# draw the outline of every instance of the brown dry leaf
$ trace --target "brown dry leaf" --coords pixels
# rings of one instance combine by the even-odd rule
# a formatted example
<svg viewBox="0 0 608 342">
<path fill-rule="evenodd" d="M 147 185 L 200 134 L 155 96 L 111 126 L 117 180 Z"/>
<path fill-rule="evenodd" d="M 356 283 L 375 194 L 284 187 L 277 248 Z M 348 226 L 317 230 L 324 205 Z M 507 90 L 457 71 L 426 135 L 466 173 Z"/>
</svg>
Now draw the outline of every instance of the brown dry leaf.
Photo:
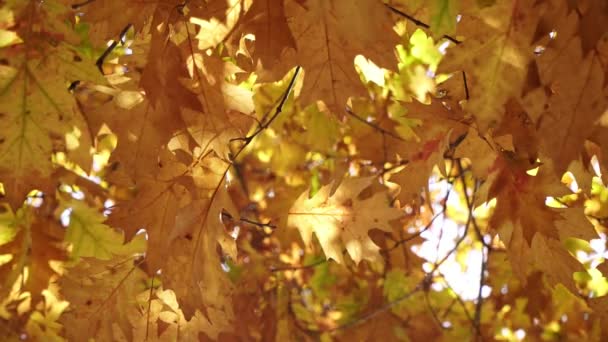
<svg viewBox="0 0 608 342">
<path fill-rule="evenodd" d="M 26 41 L 6 47 L 0 50 L 0 163 L 0 174 L 9 200 L 14 207 L 20 207 L 27 193 L 34 188 L 52 191 L 54 184 L 50 177 L 53 169 L 51 154 L 62 152 L 85 170 L 90 170 L 92 160 L 89 151 L 91 144 L 91 134 L 76 102 L 68 90 L 72 81 L 87 81 L 101 84 L 105 81 L 90 58 L 77 49 L 79 38 L 68 34 L 71 30 L 68 9 L 53 0 L 39 6 L 23 2 L 16 15 L 17 19 L 16 30 L 20 37 L 28 36 Z"/>
<path fill-rule="evenodd" d="M 185 84 L 197 95 L 203 107 L 203 112 L 212 115 L 220 115 L 229 110 L 238 111 L 242 113 L 249 113 L 253 112 L 253 93 L 244 87 L 241 87 L 236 84 L 226 81 L 231 77 L 243 71 L 233 63 L 224 61 L 219 55 L 206 56 L 200 53 L 195 53 L 188 57 L 186 65 L 192 81 Z"/>
<path fill-rule="evenodd" d="M 466 37 L 463 43 L 450 48 L 440 64 L 438 72 L 452 72 L 463 70 L 466 74 L 470 98 L 465 105 L 465 110 L 475 116 L 482 132 L 499 123 L 505 111 L 504 106 L 510 98 L 518 98 L 526 77 L 528 66 L 534 55 L 530 46 L 543 7 L 532 1 L 499 0 L 492 6 L 477 10 L 471 7 L 469 12 L 463 12 L 461 21 L 457 27 L 457 33 Z"/>
<path fill-rule="evenodd" d="M 96 131 L 106 124 L 118 138 L 117 145 L 109 162 L 110 166 L 107 176 L 111 181 L 124 186 L 131 186 L 141 178 L 146 176 L 158 166 L 158 157 L 164 144 L 165 146 L 176 130 L 184 127 L 184 123 L 178 113 L 173 112 L 159 104 L 155 106 L 142 97 L 142 101 L 130 109 L 119 108 L 113 101 L 98 108 L 86 110 L 87 116 L 91 122 L 91 128 Z"/>
<path fill-rule="evenodd" d="M 145 92 L 147 99 L 157 108 L 162 108 L 168 115 L 177 115 L 181 108 L 200 108 L 195 94 L 187 90 L 184 80 L 192 77 L 192 73 L 188 69 L 188 59 L 193 52 L 189 43 L 190 32 L 182 22 L 174 25 L 158 25 L 150 35 L 137 35 L 132 45 L 139 53 L 134 56 L 144 55 L 148 58 L 129 68 L 134 70 L 126 75 L 137 79 L 137 70 L 142 69 L 139 84 Z M 128 60 L 128 56 L 123 59 Z"/>
<path fill-rule="evenodd" d="M 399 199 L 401 204 L 412 203 L 418 203 L 421 192 L 426 191 L 428 187 L 428 182 L 434 167 L 438 166 L 440 171 L 444 173 L 444 152 L 447 148 L 447 139 L 437 139 L 427 141 L 421 148 L 420 152 L 410 156 L 406 165 L 399 171 L 391 175 L 389 182 L 399 184 L 400 190 L 397 199 Z"/>
<path fill-rule="evenodd" d="M 146 230 L 148 237 L 148 245 L 147 260 L 150 272 L 154 272 L 164 266 L 166 259 L 164 255 L 166 250 L 171 243 L 169 237 L 174 228 L 177 212 L 183 201 L 187 201 L 188 190 L 184 187 L 187 166 L 176 161 L 170 152 L 163 151 L 160 162 L 152 169 L 147 169 L 148 174 L 137 179 L 133 192 L 133 197 L 117 201 L 112 211 L 108 222 L 113 226 L 122 228 L 126 233 L 127 237 L 133 236 L 142 228 Z"/>
<path fill-rule="evenodd" d="M 212 322 L 214 328 L 204 331 L 210 336 L 216 337 L 219 332 L 229 328 L 232 316 L 231 297 L 231 286 L 221 267 L 222 259 L 218 253 L 218 246 L 227 257 L 236 260 L 237 252 L 234 238 L 228 235 L 221 220 L 222 211 L 230 213 L 232 217 L 238 217 L 227 191 L 223 179 L 229 164 L 210 154 L 199 153 L 201 149 L 196 147 L 192 156 L 186 155 L 187 151 L 179 150 L 174 153 L 163 150 L 157 167 L 151 176 L 140 178 L 134 199 L 118 202 L 111 216 L 112 223 L 125 229 L 129 234 L 133 234 L 141 228 L 145 228 L 148 235 L 148 249 L 146 256 L 148 273 L 160 272 L 163 283 L 174 290 L 188 319 L 196 314 L 196 310 L 200 310 L 206 318 Z"/>
<path fill-rule="evenodd" d="M 137 298 L 143 311 L 138 315 L 131 316 L 130 320 L 133 326 L 133 341 L 175 341 L 179 340 L 190 341 L 200 340 L 199 335 L 203 333 L 213 339 L 217 339 L 218 335 L 217 326 L 213 325 L 214 320 L 209 321 L 198 311 L 191 319 L 186 319 L 174 292 L 171 290 L 156 289 L 153 293 L 153 297 L 150 298 L 151 291 L 147 290 L 141 293 Z"/>
<path fill-rule="evenodd" d="M 582 150 L 585 140 L 591 136 L 595 124 L 608 107 L 608 96 L 605 91 L 606 83 L 606 75 L 608 71 L 595 50 L 587 52 L 583 45 L 583 41 L 578 31 L 580 25 L 578 15 L 574 12 L 568 12 L 566 7 L 555 7 L 555 13 L 551 13 L 553 28 L 557 33 L 555 38 L 546 43 L 546 48 L 537 61 L 540 79 L 543 85 L 550 89 L 551 94 L 544 108 L 543 114 L 539 123 L 540 146 L 544 154 L 552 159 L 557 172 L 563 172 L 567 169 L 570 162 L 578 158 Z M 563 70 L 578 70 L 572 74 Z"/>
<path fill-rule="evenodd" d="M 599 238 L 599 236 L 592 224 L 584 213 L 584 208 L 580 207 L 573 207 L 567 208 L 558 211 L 562 218 L 554 222 L 558 232 L 560 241 L 566 241 L 566 239 L 572 237 L 588 241 Z"/>
<path fill-rule="evenodd" d="M 497 204 L 489 223 L 491 227 L 497 231 L 500 238 L 507 247 L 508 254 L 515 274 L 525 283 L 527 276 L 534 268 L 529 260 L 535 260 L 537 269 L 544 272 L 553 285 L 561 283 L 575 294 L 577 290 L 572 276 L 572 272 L 584 270 L 582 265 L 568 253 L 562 242 L 569 237 L 584 238 L 597 238 L 593 228 L 584 216 L 582 208 L 560 209 L 549 208 L 545 204 L 546 195 L 564 196 L 568 191 L 551 172 L 551 165 L 543 166 L 535 177 L 525 173 L 529 167 L 527 161 L 518 161 L 502 154 L 497 160 L 493 167 L 496 171 L 492 173 L 480 191 L 488 194 L 488 198 L 479 198 L 480 202 L 496 197 Z M 551 263 L 550 268 L 547 263 Z"/>
<path fill-rule="evenodd" d="M 520 158 L 532 161 L 537 159 L 539 152 L 539 141 L 537 129 L 535 124 L 541 111 L 536 108 L 530 108 L 533 106 L 544 106 L 546 98 L 543 91 L 536 92 L 532 91 L 523 98 L 521 104 L 514 99 L 510 99 L 505 106 L 506 112 L 501 123 L 492 134 L 497 144 L 498 149 L 511 150 Z M 502 137 L 509 138 L 512 146 L 501 145 L 498 137 Z M 534 102 L 534 105 L 529 104 Z M 534 113 L 530 114 L 532 110 Z"/>
<path fill-rule="evenodd" d="M 275 81 L 283 77 L 286 72 L 290 69 L 289 64 L 284 62 L 290 54 L 292 58 L 296 47 L 294 38 L 289 28 L 285 14 L 284 1 L 253 0 L 251 7 L 239 21 L 237 31 L 233 35 L 233 39 L 252 33 L 255 37 L 253 48 L 250 52 L 257 74 L 262 77 L 264 82 Z M 240 41 L 233 43 L 238 45 Z"/>
<path fill-rule="evenodd" d="M 160 14 L 164 17 L 177 7 L 175 6 L 181 3 L 177 0 L 163 0 L 119 2 L 104 0 L 99 1 L 85 1 L 77 5 L 75 9 L 82 13 L 84 20 L 91 24 L 91 37 L 94 42 L 100 44 L 105 44 L 108 40 L 113 39 L 118 40 L 121 32 L 129 25 L 133 25 L 136 31 L 142 30 L 148 17 L 152 15 L 158 16 Z"/>
<path fill-rule="evenodd" d="M 8 262 L 3 263 L 0 269 L 0 277 L 2 281 L 0 285 L 0 291 L 4 294 L 8 292 L 19 275 L 28 274 L 23 281 L 21 291 L 29 291 L 33 302 L 36 303 L 42 299 L 42 291 L 48 288 L 50 282 L 57 277 L 60 270 L 57 266 L 59 263 L 67 261 L 67 254 L 64 247 L 63 240 L 66 230 L 50 215 L 43 215 L 44 210 L 25 206 L 19 209 L 15 213 L 7 207 L 3 206 L 4 211 L 0 217 L 0 228 L 3 232 L 0 241 L 0 254 L 12 255 L 12 259 Z M 55 262 L 55 267 L 50 265 Z"/>
<path fill-rule="evenodd" d="M 37 302 L 44 289 L 48 288 L 49 282 L 58 276 L 57 268 L 52 267 L 50 263 L 57 263 L 67 261 L 67 254 L 62 243 L 64 233 L 64 229 L 57 221 L 42 217 L 42 215 L 38 215 L 32 224 L 31 229 L 31 251 L 27 263 L 29 275 L 25 289 L 31 292 L 33 302 Z"/>
<path fill-rule="evenodd" d="M 70 308 L 60 317 L 60 322 L 67 327 L 73 327 L 66 331 L 66 336 L 69 340 L 80 341 L 87 340 L 92 337 L 100 341 L 133 340 L 132 330 L 130 319 L 139 309 L 137 304 L 134 300 L 138 294 L 145 290 L 147 278 L 144 272 L 134 264 L 132 257 L 104 261 L 93 259 L 83 260 L 75 266 L 67 269 L 67 273 L 59 281 L 62 296 L 70 302 Z"/>
<path fill-rule="evenodd" d="M 604 0 L 359 0 L 162 0 L 117 2 L 113 0 L 0 0 L 0 195 L 9 196 L 0 211 L 0 336 L 13 342 L 25 335 L 34 340 L 162 341 L 355 339 L 468 340 L 479 329 L 479 339 L 489 340 L 526 333 L 526 339 L 608 340 L 597 317 L 607 318 L 603 299 L 589 300 L 598 315 L 588 315 L 584 302 L 563 291 L 595 295 L 605 293 L 606 261 L 588 274 L 572 253 L 592 267 L 602 261 L 596 247 L 605 230 L 606 188 L 593 178 L 597 155 L 602 169 L 608 161 L 608 79 L 608 3 Z M 475 229 L 430 223 L 437 217 L 463 224 L 463 189 L 460 176 L 482 186 L 473 196 L 478 204 L 496 199 L 477 211 Z M 456 159 L 465 159 L 463 170 L 450 169 L 456 197 L 447 202 L 423 192 L 436 166 L 445 177 L 444 165 L 456 165 Z M 481 296 L 451 277 L 481 266 L 483 276 Z M 467 232 L 445 259 L 445 269 L 426 252 L 441 253 L 463 230 Z M 480 257 L 480 233 L 495 235 L 485 259 Z M 572 172 L 582 191 L 574 193 L 559 180 L 573 185 L 564 170 Z M 431 29 L 440 41 L 436 43 L 416 29 Z M 394 74 L 395 47 L 399 43 L 399 74 Z M 305 77 L 294 76 L 297 64 L 301 66 Z M 444 215 L 436 215 L 437 205 L 446 205 Z M 95 66 L 101 56 L 105 77 Z M 562 199 L 568 208 L 549 207 Z M 131 26 L 119 42 L 117 34 Z"/>
<path fill-rule="evenodd" d="M 251 5 L 251 0 L 213 0 L 202 2 L 197 6 L 191 6 L 190 22 L 201 27 L 196 36 L 198 43 L 198 49 L 203 50 L 214 47 L 220 43 L 224 42 L 232 33 L 241 16 L 244 14 Z"/>
<path fill-rule="evenodd" d="M 222 267 L 225 258 L 233 260 L 237 259 L 236 241 L 228 235 L 221 219 L 223 210 L 236 218 L 234 206 L 222 182 L 218 186 L 212 201 L 200 202 L 193 208 L 198 215 L 194 217 L 180 219 L 182 224 L 186 225 L 184 236 L 174 240 L 170 246 L 173 251 L 168 258 L 168 267 L 163 270 L 164 283 L 173 289 L 182 301 L 181 306 L 187 316 L 195 314 L 196 310 L 201 310 L 214 327 L 205 333 L 212 338 L 216 338 L 220 331 L 229 331 L 234 319 L 232 300 L 234 289 Z M 223 252 L 222 258 L 218 253 L 218 244 Z"/>
<path fill-rule="evenodd" d="M 285 5 L 286 16 L 290 18 L 288 22 L 296 42 L 297 52 L 296 62 L 305 69 L 305 77 L 301 95 L 301 105 L 305 106 L 317 100 L 323 101 L 329 109 L 337 113 L 341 113 L 349 97 L 365 94 L 365 89 L 354 67 L 354 58 L 360 54 L 370 59 L 379 66 L 394 69 L 396 65 L 396 59 L 391 52 L 398 43 L 398 37 L 392 28 L 392 22 L 388 13 L 379 0 L 364 0 L 355 2 L 348 0 L 329 1 L 319 0 L 309 0 L 302 3 L 292 0 L 288 0 Z"/>
<path fill-rule="evenodd" d="M 347 117 L 347 122 L 350 129 L 350 134 L 354 140 L 357 148 L 357 154 L 363 159 L 370 160 L 376 165 L 382 165 L 386 162 L 393 162 L 398 160 L 398 157 L 405 158 L 412 151 L 412 147 L 416 142 L 415 138 L 403 137 L 396 132 L 400 125 L 392 118 L 386 108 L 379 108 L 366 99 L 360 98 L 352 99 L 352 114 Z"/>
<path fill-rule="evenodd" d="M 565 249 L 564 245 L 557 240 L 537 233 L 533 238 L 531 246 L 532 256 L 539 270 L 542 270 L 552 286 L 555 286 L 559 284 L 563 285 L 575 295 L 578 291 L 573 276 L 574 272 L 583 272 L 585 269 L 581 263 Z"/>
<path fill-rule="evenodd" d="M 200 109 L 196 110 L 182 107 L 181 114 L 183 119 L 186 123 L 188 132 L 204 153 L 212 149 L 221 157 L 227 159 L 234 139 L 244 137 L 249 129 L 255 121 L 252 115 L 254 109 L 253 94 L 250 90 L 227 81 L 228 78 L 241 71 L 238 67 L 231 63 L 223 61 L 217 56 L 207 56 L 197 53 L 188 58 L 188 67 L 192 80 L 186 84 L 198 97 Z"/>
<path fill-rule="evenodd" d="M 386 231 L 392 231 L 389 222 L 404 216 L 403 212 L 399 209 L 390 207 L 386 193 L 376 193 L 369 198 L 363 199 L 358 198 L 362 191 L 373 183 L 374 177 L 346 179 L 337 187 L 334 193 L 330 193 L 333 184 L 325 185 L 310 199 L 308 190 L 301 194 L 289 211 L 288 225 L 298 228 L 306 246 L 310 246 L 312 242 L 312 235 L 315 233 L 328 259 L 331 258 L 340 263 L 344 262 L 342 251 L 345 248 L 349 255 L 357 264 L 363 259 L 374 261 L 380 260 L 379 247 L 369 238 L 368 233 L 371 229 L 376 228 Z"/>
<path fill-rule="evenodd" d="M 486 179 L 498 155 L 493 146 L 490 144 L 487 136 L 481 136 L 475 129 L 470 129 L 465 138 L 458 146 L 454 155 L 455 158 L 468 158 L 471 162 L 471 171 L 476 178 L 482 179 Z"/>
</svg>

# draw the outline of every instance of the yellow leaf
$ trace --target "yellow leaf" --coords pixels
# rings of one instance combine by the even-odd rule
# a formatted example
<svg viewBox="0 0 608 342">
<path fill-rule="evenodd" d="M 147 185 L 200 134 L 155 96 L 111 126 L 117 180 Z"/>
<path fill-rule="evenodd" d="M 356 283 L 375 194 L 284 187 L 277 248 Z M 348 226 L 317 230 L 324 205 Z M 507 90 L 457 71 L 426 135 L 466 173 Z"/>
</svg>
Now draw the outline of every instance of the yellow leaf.
<svg viewBox="0 0 608 342">
<path fill-rule="evenodd" d="M 296 40 L 297 52 L 297 62 L 306 70 L 301 96 L 301 100 L 303 107 L 317 100 L 324 101 L 328 108 L 337 113 L 342 113 L 348 97 L 365 94 L 365 89 L 354 66 L 354 60 L 357 55 L 363 55 L 379 66 L 394 69 L 396 60 L 392 52 L 399 39 L 393 30 L 388 12 L 379 1 L 371 0 L 352 1 L 348 0 L 331 1 L 317 0 L 307 1 L 306 6 L 292 0 L 285 3 L 289 26 Z"/>
<path fill-rule="evenodd" d="M 462 20 L 458 26 L 458 32 L 463 34 L 466 38 L 464 42 L 449 49 L 447 54 L 442 60 L 438 72 L 443 73 L 463 70 L 466 74 L 470 94 L 470 98 L 465 108 L 476 116 L 482 132 L 499 123 L 505 111 L 504 106 L 510 97 L 518 97 L 525 80 L 529 62 L 534 56 L 530 47 L 540 12 L 535 3 L 530 1 L 520 2 L 515 2 L 508 0 L 502 0 L 493 6 L 463 14 Z"/>
<path fill-rule="evenodd" d="M 81 201 L 73 200 L 62 203 L 62 209 L 70 211 L 70 217 L 65 238 L 72 245 L 71 256 L 76 260 L 82 257 L 92 257 L 104 260 L 108 260 L 116 255 L 127 256 L 131 256 L 138 253 L 144 253 L 146 242 L 141 234 L 125 245 L 123 233 L 110 227 L 105 224 L 106 218 L 96 209 L 90 207 Z"/>
<path fill-rule="evenodd" d="M 390 206 L 385 192 L 377 193 L 366 199 L 361 199 L 357 197 L 366 188 L 372 184 L 374 177 L 346 179 L 337 188 L 334 193 L 330 193 L 333 183 L 322 187 L 312 198 L 308 198 L 309 191 L 303 192 L 293 205 L 289 211 L 288 225 L 298 228 L 306 245 L 310 245 L 312 241 L 312 234 L 315 233 L 327 257 L 343 263 L 342 250 L 345 248 L 351 257 L 357 264 L 363 259 L 375 261 L 380 258 L 378 246 L 369 238 L 368 233 L 371 229 L 376 228 L 386 231 L 392 231 L 389 222 L 403 216 L 403 211 Z"/>
</svg>

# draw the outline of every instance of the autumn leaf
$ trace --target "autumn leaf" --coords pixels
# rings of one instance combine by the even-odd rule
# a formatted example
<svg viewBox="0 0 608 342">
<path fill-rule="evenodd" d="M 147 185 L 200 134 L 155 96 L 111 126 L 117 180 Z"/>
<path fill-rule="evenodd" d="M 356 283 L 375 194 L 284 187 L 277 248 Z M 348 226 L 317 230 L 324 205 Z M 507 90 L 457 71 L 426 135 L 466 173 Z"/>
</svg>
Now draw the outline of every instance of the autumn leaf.
<svg viewBox="0 0 608 342">
<path fill-rule="evenodd" d="M 296 41 L 297 54 L 296 60 L 304 69 L 306 74 L 301 94 L 301 101 L 304 106 L 316 100 L 322 100 L 333 111 L 340 112 L 350 96 L 363 95 L 365 90 L 354 67 L 354 59 L 359 53 L 369 58 L 378 65 L 384 67 L 393 67 L 396 61 L 391 53 L 398 40 L 396 34 L 392 29 L 390 18 L 380 2 L 373 0 L 360 1 L 356 4 L 350 1 L 342 0 L 330 3 L 318 0 L 311 0 L 303 4 L 290 0 L 285 6 L 286 16 L 294 18 L 288 22 Z M 357 25 L 364 17 L 369 26 Z"/>
<path fill-rule="evenodd" d="M 499 123 L 504 112 L 504 104 L 512 97 L 516 98 L 520 95 L 518 91 L 524 83 L 529 64 L 534 56 L 531 47 L 535 26 L 539 19 L 537 5 L 530 2 L 513 2 L 509 0 L 501 1 L 490 7 L 463 13 L 456 33 L 464 35 L 466 39 L 463 43 L 449 49 L 439 68 L 439 72 L 451 72 L 463 70 L 466 74 L 470 95 L 470 99 L 464 107 L 476 117 L 482 131 Z"/>
<path fill-rule="evenodd" d="M 456 24 L 458 12 L 458 0 L 436 0 L 432 2 L 430 28 L 436 36 L 451 35 L 456 28 Z"/>
<path fill-rule="evenodd" d="M 310 245 L 312 241 L 312 234 L 315 233 L 328 259 L 331 258 L 340 263 L 344 262 L 342 251 L 344 247 L 348 253 L 357 264 L 363 259 L 375 262 L 379 257 L 379 247 L 369 238 L 368 233 L 371 229 L 376 228 L 386 231 L 391 231 L 389 222 L 402 216 L 401 210 L 391 207 L 380 199 L 387 195 L 383 193 L 376 193 L 372 197 L 362 200 L 357 198 L 363 190 L 372 184 L 373 178 L 369 178 L 346 179 L 331 194 L 332 184 L 323 187 L 310 199 L 307 191 L 303 192 L 289 211 L 288 225 L 298 228 L 306 245 Z"/>
<path fill-rule="evenodd" d="M 62 341 L 63 339 L 59 334 L 63 328 L 61 324 L 58 322 L 61 315 L 69 306 L 69 302 L 57 298 L 55 294 L 48 290 L 44 290 L 42 293 L 44 300 L 41 310 L 34 312 L 30 317 L 26 326 L 32 337 L 40 340 L 55 341 Z"/>
<path fill-rule="evenodd" d="M 245 15 L 239 19 L 238 31 L 240 35 L 236 33 L 232 36 L 238 37 L 249 34 L 254 35 L 253 51 L 251 51 L 251 56 L 257 72 L 265 81 L 274 81 L 282 77 L 289 69 L 289 64 L 280 62 L 287 57 L 295 52 L 295 40 L 289 28 L 285 11 L 284 1 L 271 2 L 260 0 L 255 0 L 251 5 Z"/>
<path fill-rule="evenodd" d="M 175 293 L 170 290 L 163 290 L 159 289 L 154 292 L 154 297 L 150 298 L 151 291 L 144 291 L 136 297 L 140 303 L 149 303 L 150 311 L 138 316 L 129 317 L 133 325 L 133 335 L 135 340 L 141 340 L 157 338 L 159 340 L 174 340 L 180 338 L 192 340 L 197 339 L 200 333 L 204 333 L 213 338 L 217 338 L 217 333 L 212 332 L 215 327 L 199 312 L 190 319 L 186 319 L 181 309 Z M 168 327 L 157 334 L 159 330 L 158 326 L 168 325 Z"/>
<path fill-rule="evenodd" d="M 200 27 L 196 38 L 198 41 L 198 49 L 203 50 L 215 46 L 224 41 L 231 33 L 238 21 L 242 13 L 246 12 L 251 4 L 249 1 L 237 0 L 212 0 L 199 7 L 194 7 L 190 22 Z"/>
<path fill-rule="evenodd" d="M 121 335 L 129 340 L 133 337 L 133 329 L 129 318 L 140 310 L 133 299 L 139 294 L 146 289 L 146 277 L 144 272 L 135 266 L 132 257 L 123 257 L 104 260 L 87 258 L 67 270 L 66 274 L 59 283 L 63 299 L 70 301 L 70 309 L 60 317 L 60 322 L 66 327 L 77 326 L 79 329 L 69 329 L 65 335 L 68 339 L 79 340 L 83 338 L 94 337 L 101 340 L 117 340 Z"/>
<path fill-rule="evenodd" d="M 0 176 L 9 190 L 12 205 L 19 206 L 28 192 L 33 188 L 45 189 L 50 187 L 49 177 L 53 169 L 51 153 L 65 152 L 86 171 L 90 168 L 91 158 L 89 154 L 91 136 L 85 121 L 74 99 L 68 90 L 73 81 L 104 83 L 93 62 L 79 51 L 72 37 L 62 37 L 63 30 L 70 29 L 68 25 L 61 21 L 66 10 L 57 14 L 57 7 L 64 8 L 52 1 L 41 6 L 27 5 L 16 16 L 21 24 L 18 34 L 24 38 L 23 43 L 3 48 L 0 52 L 0 59 L 7 61 L 0 66 L 0 111 L 2 118 L 0 129 Z M 25 19 L 40 20 L 46 24 L 43 28 Z"/>
<path fill-rule="evenodd" d="M 587 54 L 584 48 L 584 37 L 580 38 L 575 30 L 577 25 L 582 25 L 575 16 L 570 15 L 565 7 L 559 7 L 554 9 L 553 17 L 548 15 L 555 22 L 555 29 L 560 31 L 560 35 L 546 43 L 546 48 L 537 61 L 539 75 L 541 83 L 552 88 L 554 92 L 548 99 L 541 117 L 539 121 L 540 125 L 539 132 L 542 139 L 540 144 L 544 153 L 552 157 L 557 172 L 565 171 L 572 160 L 577 159 L 581 151 L 580 147 L 591 134 L 595 123 L 605 111 L 608 106 L 608 97 L 605 92 L 605 84 L 606 66 L 602 64 L 600 57 L 594 50 Z M 578 72 L 571 74 L 564 73 L 560 71 L 568 67 L 575 67 Z"/>
<path fill-rule="evenodd" d="M 608 340 L 607 317 L 608 263 L 604 260 L 608 219 L 608 116 L 607 112 L 608 6 L 604 0 L 430 0 L 292 0 L 120 1 L 10 0 L 0 4 L 0 340 L 88 341 L 307 340 L 484 340 Z"/>
<path fill-rule="evenodd" d="M 102 260 L 107 260 L 115 256 L 128 256 L 145 252 L 145 241 L 143 235 L 140 235 L 128 243 L 125 243 L 123 234 L 104 224 L 106 218 L 97 209 L 89 207 L 85 203 L 78 201 L 63 202 L 60 210 L 69 210 L 69 222 L 66 233 L 65 240 L 71 244 L 71 257 L 77 261 L 80 257 L 93 257 Z"/>
</svg>

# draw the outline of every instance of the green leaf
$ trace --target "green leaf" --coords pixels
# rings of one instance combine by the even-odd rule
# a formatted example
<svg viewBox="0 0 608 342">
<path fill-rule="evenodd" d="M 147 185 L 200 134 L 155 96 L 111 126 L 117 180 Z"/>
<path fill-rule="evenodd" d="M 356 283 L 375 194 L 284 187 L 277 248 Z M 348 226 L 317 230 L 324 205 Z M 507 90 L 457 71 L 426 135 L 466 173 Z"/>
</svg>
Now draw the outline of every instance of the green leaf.
<svg viewBox="0 0 608 342">
<path fill-rule="evenodd" d="M 440 37 L 444 35 L 449 35 L 454 32 L 457 23 L 456 19 L 458 12 L 458 0 L 434 0 L 431 9 L 431 15 L 430 28 L 436 36 Z"/>
<path fill-rule="evenodd" d="M 330 293 L 330 287 L 337 282 L 337 277 L 330 272 L 330 263 L 326 262 L 319 265 L 314 268 L 314 273 L 310 281 L 310 285 L 312 289 L 319 299 L 325 299 Z M 317 262 L 318 262 L 320 258 L 317 258 Z"/>
<path fill-rule="evenodd" d="M 8 204 L 2 204 L 0 207 L 0 211 L 2 211 L 0 214 L 0 246 L 8 243 L 13 241 L 18 232 L 20 227 L 18 223 L 18 218 L 17 218 Z"/>
<path fill-rule="evenodd" d="M 294 135 L 294 139 L 302 143 L 313 151 L 325 152 L 331 149 L 336 142 L 338 134 L 338 126 L 337 122 L 332 115 L 320 111 L 316 105 L 310 105 L 305 110 L 300 112 L 296 118 L 296 120 L 304 129 L 303 133 Z"/>
<path fill-rule="evenodd" d="M 415 281 L 408 277 L 401 269 L 395 269 L 388 272 L 385 278 L 384 285 L 384 295 L 387 299 L 390 302 L 394 301 L 413 291 L 416 285 Z"/>
</svg>

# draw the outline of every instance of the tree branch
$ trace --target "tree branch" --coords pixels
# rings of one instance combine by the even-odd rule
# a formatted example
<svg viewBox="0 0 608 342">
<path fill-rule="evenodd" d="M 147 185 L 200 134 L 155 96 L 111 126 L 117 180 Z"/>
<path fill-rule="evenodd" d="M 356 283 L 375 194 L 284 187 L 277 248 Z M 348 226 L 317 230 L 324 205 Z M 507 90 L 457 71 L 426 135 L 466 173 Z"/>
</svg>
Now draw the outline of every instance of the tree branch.
<svg viewBox="0 0 608 342">
<path fill-rule="evenodd" d="M 426 29 L 430 29 L 430 25 L 427 24 L 396 8 L 388 4 L 385 4 L 386 7 L 394 13 L 404 18 L 418 26 L 422 27 Z M 443 35 L 442 38 L 446 39 L 456 44 L 460 44 L 462 42 L 448 35 Z"/>
</svg>

